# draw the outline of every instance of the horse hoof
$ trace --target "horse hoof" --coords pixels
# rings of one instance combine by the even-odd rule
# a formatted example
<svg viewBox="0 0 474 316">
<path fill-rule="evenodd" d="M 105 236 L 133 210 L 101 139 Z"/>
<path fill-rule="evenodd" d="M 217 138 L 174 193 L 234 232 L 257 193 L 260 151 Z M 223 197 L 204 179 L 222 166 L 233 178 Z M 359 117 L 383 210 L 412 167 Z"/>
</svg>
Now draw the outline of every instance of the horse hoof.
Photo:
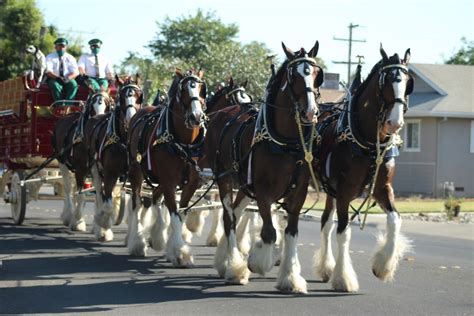
<svg viewBox="0 0 474 316">
<path fill-rule="evenodd" d="M 239 278 L 235 277 L 237 278 L 226 279 L 225 282 L 226 285 L 244 285 L 248 284 L 249 281 L 248 278 Z"/>
<path fill-rule="evenodd" d="M 86 224 L 84 220 L 82 219 L 78 221 L 77 221 L 73 224 L 70 225 L 70 229 L 73 231 L 77 231 L 84 232 L 86 231 Z"/>
<path fill-rule="evenodd" d="M 206 243 L 207 246 L 210 247 L 217 247 L 218 243 L 218 241 L 217 237 L 214 236 L 209 238 L 208 239 Z"/>
</svg>

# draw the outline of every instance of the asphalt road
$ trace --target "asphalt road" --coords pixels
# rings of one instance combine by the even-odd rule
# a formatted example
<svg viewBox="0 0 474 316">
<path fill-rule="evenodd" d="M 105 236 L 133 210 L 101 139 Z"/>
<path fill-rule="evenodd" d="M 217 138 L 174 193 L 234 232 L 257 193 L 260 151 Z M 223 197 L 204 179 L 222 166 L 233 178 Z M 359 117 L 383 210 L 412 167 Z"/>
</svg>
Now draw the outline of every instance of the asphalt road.
<svg viewBox="0 0 474 316">
<path fill-rule="evenodd" d="M 329 284 L 320 282 L 312 272 L 312 256 L 319 243 L 319 221 L 304 221 L 300 222 L 299 253 L 303 276 L 308 281 L 308 295 L 280 294 L 275 288 L 277 267 L 264 277 L 253 274 L 248 285 L 242 286 L 225 285 L 217 276 L 212 266 L 215 249 L 204 246 L 209 224 L 208 220 L 202 237 L 194 237 L 192 247 L 196 266 L 191 269 L 177 269 L 165 260 L 162 253 L 151 251 L 146 259 L 129 257 L 123 244 L 126 230 L 125 223 L 115 228 L 115 241 L 108 243 L 94 242 L 91 233 L 73 233 L 60 225 L 59 216 L 62 205 L 60 201 L 39 201 L 28 204 L 27 217 L 23 226 L 11 226 L 9 206 L 0 201 L 0 314 L 19 313 L 108 313 L 128 315 L 150 314 L 165 315 L 261 315 L 265 314 L 294 315 L 474 315 L 474 245 L 471 238 L 452 238 L 424 232 L 429 223 L 409 223 L 411 228 L 407 234 L 414 242 L 415 252 L 407 255 L 401 263 L 394 283 L 384 284 L 371 274 L 370 259 L 374 247 L 378 224 L 368 220 L 369 226 L 362 232 L 354 227 L 351 247 L 354 266 L 359 278 L 360 291 L 355 294 L 332 292 Z M 88 225 L 91 221 L 92 204 L 87 203 Z M 451 224 L 449 228 L 455 230 L 466 224 Z M 472 226 L 461 227 L 472 233 Z"/>
</svg>

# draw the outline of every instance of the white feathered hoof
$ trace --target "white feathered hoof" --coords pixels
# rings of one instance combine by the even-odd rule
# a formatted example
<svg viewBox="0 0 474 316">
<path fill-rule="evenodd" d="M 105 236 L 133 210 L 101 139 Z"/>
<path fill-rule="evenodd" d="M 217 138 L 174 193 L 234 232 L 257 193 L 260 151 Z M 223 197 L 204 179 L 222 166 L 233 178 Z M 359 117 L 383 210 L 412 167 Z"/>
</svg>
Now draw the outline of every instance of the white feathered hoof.
<svg viewBox="0 0 474 316">
<path fill-rule="evenodd" d="M 276 288 L 281 292 L 284 293 L 292 293 L 307 294 L 307 284 L 305 280 L 301 275 L 294 273 L 290 273 L 289 275 L 281 276 L 278 277 Z"/>
<path fill-rule="evenodd" d="M 399 262 L 405 253 L 411 249 L 411 242 L 402 235 L 400 234 L 398 235 L 396 240 L 389 244 L 385 236 L 380 234 L 377 239 L 377 250 L 373 257 L 372 262 L 372 268 L 373 274 L 383 282 L 393 282 L 395 273 L 398 267 Z"/>
<path fill-rule="evenodd" d="M 81 219 L 77 221 L 74 221 L 76 222 L 70 224 L 69 226 L 72 231 L 76 231 L 85 232 L 86 230 L 86 224 L 84 220 L 85 219 Z"/>
<path fill-rule="evenodd" d="M 346 271 L 346 272 L 340 275 L 333 274 L 332 281 L 332 286 L 335 291 L 340 292 L 357 292 L 359 289 L 359 284 L 355 273 L 352 269 L 352 274 L 350 271 Z"/>
<path fill-rule="evenodd" d="M 216 247 L 218 245 L 219 241 L 222 237 L 223 234 L 221 233 L 216 232 L 215 234 L 209 235 L 206 241 L 206 245 L 210 247 Z"/>
<path fill-rule="evenodd" d="M 226 236 L 222 236 L 218 244 L 214 258 L 214 266 L 218 273 L 219 277 L 223 278 L 225 277 L 226 267 L 226 259 L 228 244 Z"/>
<path fill-rule="evenodd" d="M 256 273 L 263 275 L 271 270 L 275 263 L 274 256 L 274 250 L 275 252 L 274 244 L 267 244 L 261 241 L 257 241 L 252 248 L 248 260 L 248 267 L 251 272 Z"/>
<path fill-rule="evenodd" d="M 72 213 L 69 210 L 65 209 L 64 209 L 61 214 L 61 216 L 60 216 L 64 226 L 69 226 L 71 222 L 72 217 Z"/>
<path fill-rule="evenodd" d="M 185 222 L 186 226 L 190 232 L 195 233 L 199 236 L 201 235 L 204 224 L 205 217 L 207 216 L 209 212 L 207 211 L 192 211 L 188 216 L 187 214 L 186 220 Z"/>
<path fill-rule="evenodd" d="M 190 244 L 192 241 L 193 234 L 192 233 L 189 229 L 187 229 L 186 225 L 183 225 L 182 228 L 182 237 L 185 243 Z"/>
<path fill-rule="evenodd" d="M 166 245 L 168 236 L 167 233 L 167 229 L 161 229 L 163 228 L 153 226 L 151 233 L 151 235 L 149 240 L 151 248 L 158 252 L 164 250 L 164 249 Z"/>
<path fill-rule="evenodd" d="M 225 283 L 228 284 L 239 285 L 243 285 L 247 284 L 251 272 L 250 271 L 247 266 L 247 264 L 244 260 L 241 254 L 236 249 L 237 253 L 229 260 L 227 268 L 225 274 Z"/>
<path fill-rule="evenodd" d="M 166 259 L 173 264 L 173 266 L 181 268 L 190 268 L 194 266 L 194 263 L 192 255 L 190 254 L 190 250 L 188 246 L 184 245 L 179 248 L 169 249 L 168 249 L 166 253 Z"/>
<path fill-rule="evenodd" d="M 322 281 L 326 283 L 330 280 L 334 270 L 335 264 L 335 260 L 331 253 L 331 255 L 330 256 L 326 255 L 323 259 L 323 257 L 322 253 L 320 248 L 316 253 L 313 259 L 314 261 L 314 268 L 316 276 L 321 277 Z"/>
<path fill-rule="evenodd" d="M 128 251 L 131 256 L 140 257 L 144 257 L 147 255 L 147 251 L 148 247 L 145 239 L 142 234 L 133 236 L 130 234 L 127 239 L 127 245 Z"/>
</svg>

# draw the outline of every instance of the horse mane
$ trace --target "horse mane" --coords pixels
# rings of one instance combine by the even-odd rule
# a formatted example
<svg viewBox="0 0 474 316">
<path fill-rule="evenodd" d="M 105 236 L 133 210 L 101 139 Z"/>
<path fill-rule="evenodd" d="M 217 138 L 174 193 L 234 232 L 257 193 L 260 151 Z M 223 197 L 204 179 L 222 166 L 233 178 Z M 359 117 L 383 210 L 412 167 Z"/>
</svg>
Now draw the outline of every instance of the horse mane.
<svg viewBox="0 0 474 316">
<path fill-rule="evenodd" d="M 279 86 L 278 82 L 281 82 L 281 78 L 285 72 L 289 61 L 287 58 L 280 66 L 276 72 L 275 76 L 272 76 L 269 81 L 267 85 L 267 90 L 268 92 L 267 97 L 265 101 L 268 103 L 273 103 L 275 99 L 278 92 Z"/>
<path fill-rule="evenodd" d="M 278 92 L 279 86 L 278 82 L 279 83 L 281 82 L 282 78 L 281 78 L 284 74 L 286 70 L 287 66 L 290 61 L 289 59 L 286 59 L 279 67 L 275 74 L 276 75 L 271 77 L 267 85 L 267 90 L 268 92 L 267 97 L 265 101 L 268 103 L 273 103 L 275 99 Z M 295 59 L 306 56 L 306 52 L 302 48 L 300 51 L 296 52 L 296 53 L 292 59 Z"/>
<path fill-rule="evenodd" d="M 353 98 L 357 99 L 367 87 L 373 78 L 375 76 L 379 74 L 380 69 L 384 66 L 394 64 L 399 64 L 402 62 L 398 55 L 399 54 L 394 54 L 394 55 L 390 57 L 388 62 L 385 63 L 382 59 L 374 65 L 366 79 L 360 85 L 357 89 Z"/>
<path fill-rule="evenodd" d="M 230 87 L 231 86 L 227 85 L 215 92 L 215 94 L 213 95 L 207 100 L 206 101 L 207 112 L 212 111 L 213 108 L 218 99 L 225 93 L 227 93 Z M 236 85 L 235 87 L 237 87 Z"/>
<path fill-rule="evenodd" d="M 171 100 L 176 94 L 177 93 L 180 79 L 177 75 L 175 75 L 172 83 L 169 89 L 168 94 L 168 98 Z"/>
</svg>

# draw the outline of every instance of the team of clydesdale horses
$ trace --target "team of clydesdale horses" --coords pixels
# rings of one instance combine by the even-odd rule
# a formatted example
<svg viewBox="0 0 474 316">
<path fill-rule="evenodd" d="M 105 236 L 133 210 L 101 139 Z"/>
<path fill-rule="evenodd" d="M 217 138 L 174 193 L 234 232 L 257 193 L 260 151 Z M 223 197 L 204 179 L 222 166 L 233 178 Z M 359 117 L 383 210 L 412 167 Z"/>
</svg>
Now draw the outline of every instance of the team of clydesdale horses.
<svg viewBox="0 0 474 316">
<path fill-rule="evenodd" d="M 397 133 L 403 127 L 408 95 L 413 91 L 413 79 L 408 71 L 409 49 L 401 59 L 397 54 L 389 57 L 380 46 L 382 58 L 373 68 L 364 83 L 357 76 L 343 106 L 330 108 L 318 103 L 319 92 L 324 76 L 316 61 L 319 46 L 318 42 L 308 51 L 302 48 L 295 52 L 282 44 L 286 59 L 270 77 L 263 102 L 257 104 L 245 91 L 245 84 L 237 85 L 232 79 L 208 98 L 203 72 L 192 69 L 185 72 L 177 69 L 166 99 L 156 106 L 144 106 L 139 78 L 117 78 L 118 92 L 115 102 L 104 92 L 91 94 L 83 113 L 70 115 L 57 122 L 53 143 L 57 152 L 68 146 L 59 159 L 66 189 L 66 196 L 62 219 L 73 230 L 86 230 L 82 212 L 85 200 L 81 190 L 86 176 L 91 173 L 96 191 L 95 215 L 92 229 L 97 240 L 106 241 L 113 239 L 112 226 L 115 206 L 111 194 L 119 178 L 130 183 L 131 193 L 126 244 L 131 255 L 146 256 L 149 246 L 158 251 L 165 250 L 166 258 L 176 267 L 189 267 L 193 265 L 193 257 L 189 245 L 191 232 L 200 232 L 204 217 L 203 212 L 186 211 L 196 190 L 201 186 L 203 170 L 211 170 L 218 188 L 222 209 L 214 214 L 222 216 L 224 228 L 219 230 L 219 216 L 215 216 L 208 244 L 217 246 L 214 264 L 219 275 L 231 284 L 247 284 L 251 272 L 265 274 L 279 261 L 277 287 L 281 292 L 307 293 L 306 281 L 302 276 L 297 252 L 298 220 L 310 184 L 323 187 L 328 196 L 321 222 L 321 246 L 315 256 L 315 272 L 326 282 L 330 280 L 335 291 L 358 292 L 359 285 L 351 262 L 349 247 L 351 235 L 349 203 L 366 191 L 387 214 L 387 233 L 379 238 L 378 247 L 372 262 L 373 274 L 383 281 L 392 281 L 400 258 L 410 245 L 400 233 L 401 219 L 395 208 L 392 182 L 398 150 Z M 248 238 L 249 213 L 244 211 L 253 199 L 256 203 L 263 224 L 258 238 L 249 246 L 242 241 Z M 286 227 L 280 242 L 282 252 L 279 259 L 275 249 L 278 234 L 271 208 L 277 202 L 286 212 Z M 337 260 L 333 255 L 331 245 L 334 212 L 337 213 Z M 74 172 L 78 193 L 73 200 L 69 170 Z M 144 185 L 152 190 L 151 196 L 145 197 L 142 191 Z M 178 187 L 181 191 L 180 202 L 175 201 Z M 312 183 L 314 171 L 319 184 Z"/>
</svg>

